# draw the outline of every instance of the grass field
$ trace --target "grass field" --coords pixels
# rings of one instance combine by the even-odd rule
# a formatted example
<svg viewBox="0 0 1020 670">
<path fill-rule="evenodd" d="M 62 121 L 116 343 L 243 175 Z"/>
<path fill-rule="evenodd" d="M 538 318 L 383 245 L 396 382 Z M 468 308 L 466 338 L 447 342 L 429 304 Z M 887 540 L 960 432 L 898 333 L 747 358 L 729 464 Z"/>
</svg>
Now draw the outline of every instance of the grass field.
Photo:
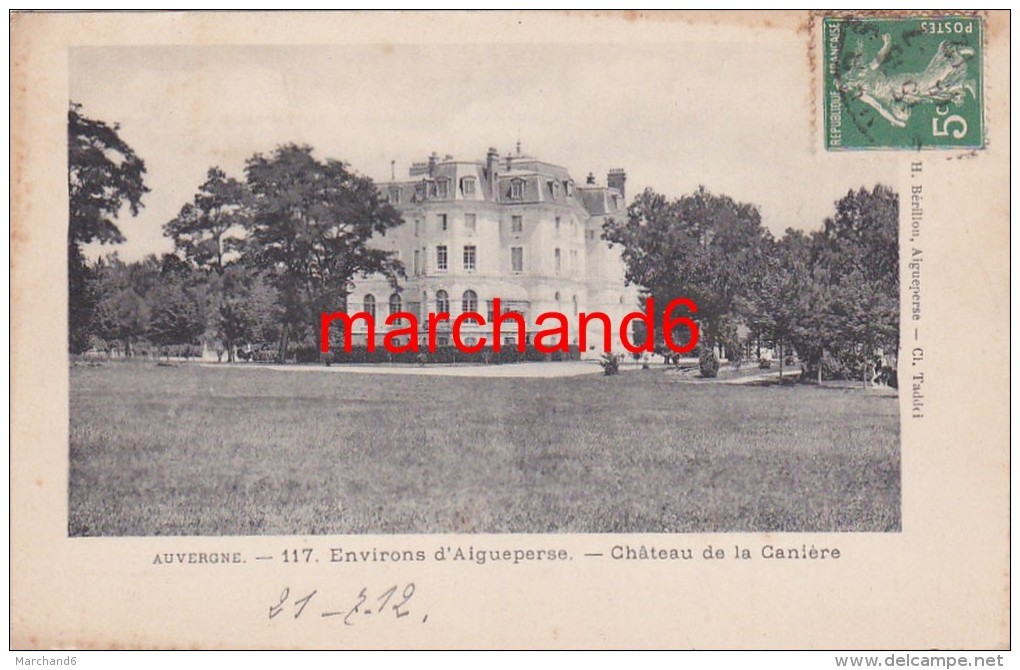
<svg viewBox="0 0 1020 670">
<path fill-rule="evenodd" d="M 613 377 L 597 375 L 557 379 L 489 379 L 355 374 L 333 371 L 286 373 L 265 369 L 187 366 L 171 367 L 127 363 L 71 370 L 69 533 L 74 536 L 510 532 L 894 531 L 900 528 L 899 418 L 896 400 L 853 389 L 829 389 L 798 385 L 765 387 L 683 383 L 660 371 L 636 371 Z"/>
</svg>

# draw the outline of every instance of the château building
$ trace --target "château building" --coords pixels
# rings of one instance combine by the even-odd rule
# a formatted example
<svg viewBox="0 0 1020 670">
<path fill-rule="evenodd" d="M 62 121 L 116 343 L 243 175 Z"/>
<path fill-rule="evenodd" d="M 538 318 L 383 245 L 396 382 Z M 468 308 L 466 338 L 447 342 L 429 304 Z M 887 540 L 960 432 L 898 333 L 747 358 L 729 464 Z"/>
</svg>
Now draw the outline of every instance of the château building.
<svg viewBox="0 0 1020 670">
<path fill-rule="evenodd" d="M 481 335 L 491 342 L 494 297 L 500 299 L 502 312 L 518 311 L 526 323 L 529 342 L 538 329 L 534 319 L 545 311 L 564 313 L 570 324 L 570 344 L 578 344 L 577 315 L 581 312 L 606 312 L 616 332 L 623 315 L 634 310 L 638 299 L 637 288 L 625 285 L 620 251 L 601 238 L 606 217 L 626 217 L 624 170 L 610 170 L 603 186 L 591 174 L 580 184 L 563 167 L 521 154 L 519 144 L 517 154 L 502 157 L 491 147 L 483 161 L 467 161 L 433 155 L 425 162 L 411 164 L 408 180 L 380 184 L 380 191 L 403 216 L 404 224 L 371 241 L 373 246 L 394 252 L 404 265 L 407 275 L 396 291 L 383 276 L 359 279 L 348 299 L 348 313 L 364 311 L 376 317 L 376 343 L 381 346 L 387 315 L 400 310 L 418 314 L 423 347 L 428 312 L 449 312 L 452 318 L 471 310 L 487 318 L 485 327 L 468 322 L 460 333 L 465 344 L 473 345 Z M 587 327 L 587 357 L 602 354 L 604 330 L 597 320 Z M 509 321 L 503 327 L 503 346 L 517 344 L 516 327 Z M 364 321 L 355 320 L 353 334 L 356 344 L 367 341 Z M 450 323 L 438 328 L 437 344 L 450 344 Z M 621 350 L 618 331 L 610 336 L 613 350 Z"/>
</svg>

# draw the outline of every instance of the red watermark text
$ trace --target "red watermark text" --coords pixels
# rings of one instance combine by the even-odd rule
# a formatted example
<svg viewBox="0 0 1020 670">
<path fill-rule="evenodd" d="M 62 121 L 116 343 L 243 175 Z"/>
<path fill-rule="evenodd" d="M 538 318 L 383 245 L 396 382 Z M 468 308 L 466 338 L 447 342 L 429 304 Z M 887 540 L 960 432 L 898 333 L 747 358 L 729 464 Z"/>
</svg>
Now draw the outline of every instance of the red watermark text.
<svg viewBox="0 0 1020 670">
<path fill-rule="evenodd" d="M 493 299 L 491 324 L 480 312 L 465 311 L 452 320 L 449 312 L 429 313 L 423 325 L 416 314 L 404 311 L 391 313 L 384 321 L 388 329 L 383 336 L 383 348 L 392 353 L 420 352 L 420 325 L 425 326 L 427 352 L 436 352 L 440 327 L 448 327 L 454 347 L 465 353 L 476 353 L 490 345 L 495 353 L 502 349 L 504 336 L 514 335 L 516 349 L 523 353 L 528 342 L 527 325 L 523 315 L 517 312 L 502 312 L 500 298 Z M 663 344 L 672 352 L 683 354 L 694 350 L 699 340 L 698 324 L 688 315 L 697 313 L 696 303 L 686 298 L 677 298 L 670 301 L 662 313 L 661 326 Z M 623 316 L 618 326 L 619 340 L 624 349 L 632 353 L 655 352 L 656 313 L 653 298 L 646 298 L 644 312 L 631 312 Z M 353 334 L 358 321 L 363 325 L 367 351 L 375 351 L 376 341 L 375 319 L 369 312 L 361 311 L 349 314 L 345 312 L 322 313 L 320 318 L 321 352 L 330 352 L 330 332 L 334 323 L 340 323 L 344 336 L 343 350 L 349 352 L 353 349 Z M 541 353 L 568 352 L 570 347 L 570 320 L 563 312 L 552 311 L 539 314 L 534 323 L 539 329 L 532 334 L 531 343 Z M 578 347 L 583 351 L 588 349 L 588 326 L 595 321 L 601 326 L 603 352 L 611 351 L 613 327 L 611 318 L 604 312 L 579 312 L 577 319 Z M 489 336 L 473 337 L 470 344 L 465 339 L 464 327 L 473 327 L 473 335 L 490 325 Z M 630 335 L 633 323 L 641 323 L 645 334 L 640 343 L 635 343 Z M 687 338 L 678 337 L 678 331 L 686 331 Z M 676 314 L 682 307 L 686 311 Z"/>
</svg>

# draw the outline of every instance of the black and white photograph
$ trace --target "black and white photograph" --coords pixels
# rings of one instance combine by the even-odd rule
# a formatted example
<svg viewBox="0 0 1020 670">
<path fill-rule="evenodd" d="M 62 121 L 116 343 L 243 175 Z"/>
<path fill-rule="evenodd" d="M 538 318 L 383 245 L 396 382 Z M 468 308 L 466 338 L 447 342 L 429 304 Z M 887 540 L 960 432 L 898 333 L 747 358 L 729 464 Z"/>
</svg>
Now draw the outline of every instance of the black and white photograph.
<svg viewBox="0 0 1020 670">
<path fill-rule="evenodd" d="M 792 59 L 772 44 L 740 44 L 714 58 L 718 45 L 679 45 L 635 54 L 610 46 L 288 47 L 85 47 L 69 52 L 69 236 L 70 448 L 69 535 L 83 536 L 405 533 L 663 533 L 749 531 L 898 531 L 901 523 L 898 387 L 900 308 L 897 173 L 868 162 L 848 166 L 793 154 L 809 121 L 781 107 L 746 106 L 782 88 L 783 67 L 764 68 L 751 89 L 719 87 L 731 67 Z M 699 337 L 693 350 L 677 353 L 665 345 L 663 315 L 623 322 L 649 298 L 663 307 L 679 297 L 692 301 Z M 564 314 L 568 333 L 551 354 L 535 348 L 544 312 Z M 482 314 L 464 327 L 459 349 L 442 322 L 429 343 L 428 313 Z M 408 326 L 385 317 L 404 312 L 420 317 L 413 337 L 419 351 L 384 346 L 385 334 Z M 335 328 L 323 354 L 320 315 L 339 311 L 376 317 L 371 334 L 363 318 Z M 496 300 L 502 314 L 521 315 L 492 330 Z M 580 326 L 577 316 L 594 312 L 610 317 Z"/>
<path fill-rule="evenodd" d="M 12 28 L 12 129 L 12 567 L 12 635 L 27 648 L 427 648 L 970 649 L 1008 646 L 1008 142 L 1008 22 L 999 14 L 804 12 L 178 12 L 21 15 Z M 67 594 L 67 619 L 51 619 L 58 593 Z"/>
</svg>

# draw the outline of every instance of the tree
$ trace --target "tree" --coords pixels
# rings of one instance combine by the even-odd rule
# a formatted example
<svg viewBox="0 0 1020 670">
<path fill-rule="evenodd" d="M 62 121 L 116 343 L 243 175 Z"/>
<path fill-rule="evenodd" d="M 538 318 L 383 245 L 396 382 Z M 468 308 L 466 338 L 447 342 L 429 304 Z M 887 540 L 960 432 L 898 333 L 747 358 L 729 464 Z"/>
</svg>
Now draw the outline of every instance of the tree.
<svg viewBox="0 0 1020 670">
<path fill-rule="evenodd" d="M 628 221 L 607 220 L 603 237 L 611 243 L 622 245 L 627 280 L 642 287 L 645 294 L 654 298 L 657 305 L 664 306 L 677 297 L 689 297 L 696 305 L 702 340 L 709 346 L 734 338 L 736 326 L 747 317 L 752 280 L 760 270 L 767 235 L 756 206 L 737 202 L 726 196 L 713 195 L 702 186 L 696 193 L 671 201 L 649 189 L 638 195 L 628 209 Z"/>
<path fill-rule="evenodd" d="M 105 291 L 96 309 L 96 328 L 98 336 L 109 342 L 117 342 L 126 356 L 133 355 L 134 344 L 146 333 L 148 326 L 148 308 L 145 299 L 129 288 L 119 288 L 107 293 Z"/>
<path fill-rule="evenodd" d="M 81 353 L 89 348 L 94 330 L 94 313 L 99 297 L 94 270 L 89 267 L 79 245 L 68 244 L 68 305 L 69 327 L 69 350 L 73 353 Z"/>
<path fill-rule="evenodd" d="M 145 164 L 118 134 L 120 127 L 89 118 L 81 114 L 81 105 L 71 102 L 68 113 L 68 176 L 69 200 L 68 261 L 69 297 L 69 344 L 74 353 L 88 348 L 93 326 L 93 315 L 98 298 L 94 287 L 95 275 L 89 270 L 81 246 L 92 242 L 119 243 L 125 239 L 114 221 L 126 204 L 134 216 L 142 206 L 142 197 L 149 189 L 144 185 Z"/>
<path fill-rule="evenodd" d="M 800 231 L 788 229 L 781 240 L 769 239 L 766 244 L 763 262 L 752 286 L 752 314 L 749 325 L 757 335 L 778 348 L 780 379 L 783 374 L 784 360 L 797 325 L 805 319 L 809 309 L 811 274 L 811 238 Z"/>
<path fill-rule="evenodd" d="M 94 268 L 97 278 L 96 284 L 100 297 L 96 308 L 94 321 L 96 334 L 107 342 L 117 342 L 126 356 L 132 356 L 135 343 L 145 335 L 148 329 L 149 305 L 146 299 L 150 291 L 158 283 L 159 269 L 155 256 L 151 256 L 137 263 L 126 264 L 114 254 L 108 258 L 99 260 Z"/>
<path fill-rule="evenodd" d="M 228 354 L 228 361 L 233 363 L 235 356 L 235 346 L 242 342 L 265 342 L 276 338 L 271 332 L 273 325 L 278 323 L 280 312 L 277 302 L 277 293 L 264 274 L 237 263 L 227 265 L 222 276 L 217 277 L 220 283 L 219 300 L 216 311 L 218 334 Z"/>
<path fill-rule="evenodd" d="M 252 208 L 249 223 L 250 238 L 246 251 L 249 263 L 271 274 L 283 308 L 278 357 L 283 361 L 291 335 L 312 331 L 318 345 L 318 316 L 321 311 L 332 311 L 346 299 L 354 276 L 383 272 L 394 281 L 403 274 L 402 265 L 387 252 L 369 247 L 367 243 L 373 235 L 382 234 L 402 222 L 399 212 L 383 200 L 372 181 L 349 170 L 345 164 L 336 160 L 317 161 L 308 146 L 287 145 L 277 148 L 269 157 L 258 154 L 248 160 L 246 168 L 247 183 L 252 195 Z"/>
<path fill-rule="evenodd" d="M 163 280 L 149 293 L 149 321 L 146 334 L 149 340 L 164 350 L 173 345 L 187 345 L 196 343 L 207 327 L 201 296 L 194 286 L 189 285 L 187 279 L 171 271 L 163 274 Z"/>
<path fill-rule="evenodd" d="M 240 252 L 243 243 L 248 203 L 250 199 L 245 183 L 229 177 L 219 168 L 213 167 L 208 170 L 206 182 L 201 185 L 192 202 L 183 207 L 177 217 L 164 225 L 164 234 L 174 240 L 175 248 L 197 267 L 207 269 L 222 274 L 225 266 L 225 257 L 234 252 Z"/>
<path fill-rule="evenodd" d="M 245 245 L 251 195 L 245 183 L 229 177 L 218 167 L 208 169 L 206 182 L 201 185 L 192 202 L 183 206 L 178 216 L 164 225 L 164 234 L 173 239 L 177 252 L 196 270 L 206 273 L 206 313 L 209 317 L 207 334 L 220 340 L 230 362 L 234 362 L 235 342 L 249 338 L 251 330 L 258 319 L 249 309 L 247 290 L 257 269 L 252 269 L 251 273 L 237 261 Z"/>
<path fill-rule="evenodd" d="M 863 188 L 850 192 L 836 203 L 836 215 L 826 220 L 823 230 L 813 235 L 811 241 L 811 279 L 804 291 L 804 311 L 792 333 L 799 353 L 805 354 L 821 378 L 826 359 L 835 369 L 830 372 L 842 375 L 863 375 L 869 362 L 881 350 L 885 352 L 896 351 L 899 343 L 899 292 L 898 195 L 887 187 L 879 185 L 869 191 Z"/>
</svg>

